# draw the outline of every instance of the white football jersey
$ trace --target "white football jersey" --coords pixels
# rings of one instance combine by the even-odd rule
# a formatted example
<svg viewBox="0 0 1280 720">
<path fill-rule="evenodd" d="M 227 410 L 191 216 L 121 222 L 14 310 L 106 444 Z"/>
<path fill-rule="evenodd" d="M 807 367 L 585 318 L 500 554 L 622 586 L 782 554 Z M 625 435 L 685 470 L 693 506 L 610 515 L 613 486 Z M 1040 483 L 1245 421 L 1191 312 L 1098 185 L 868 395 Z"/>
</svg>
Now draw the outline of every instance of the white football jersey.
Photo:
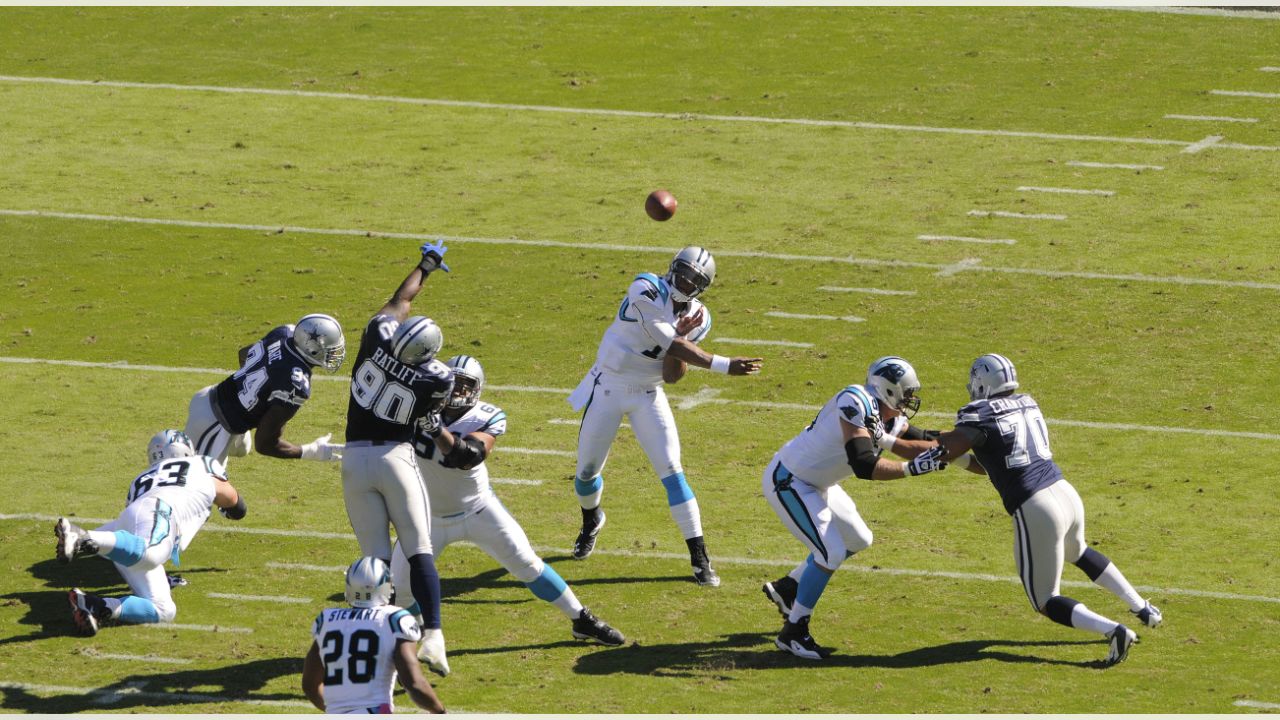
<svg viewBox="0 0 1280 720">
<path fill-rule="evenodd" d="M 443 517 L 467 513 L 483 506 L 485 500 L 491 493 L 488 470 L 484 462 L 469 470 L 445 467 L 440 463 L 442 455 L 433 444 L 424 445 L 430 454 L 419 465 L 428 493 L 432 516 Z M 483 432 L 497 437 L 505 433 L 507 424 L 507 414 L 498 407 L 483 402 L 479 402 L 446 428 L 459 439 L 473 432 Z"/>
<path fill-rule="evenodd" d="M 703 323 L 684 337 L 695 344 L 707 337 L 711 324 L 711 314 L 696 298 L 689 302 L 683 312 L 677 315 L 670 289 L 665 279 L 649 273 L 642 273 L 631 283 L 611 326 L 606 330 L 598 350 L 596 366 L 601 371 L 632 383 L 659 385 L 662 381 L 662 361 L 672 341 L 676 337 L 675 324 L 680 317 L 693 316 L 700 308 L 703 312 Z"/>
<path fill-rule="evenodd" d="M 180 539 L 180 549 L 185 550 L 209 516 L 216 494 L 216 483 L 226 481 L 226 471 L 217 460 L 206 456 L 194 456 L 182 458 L 164 459 L 147 469 L 130 483 L 126 507 L 144 498 L 159 498 L 171 507 L 173 512 L 170 520 L 177 528 Z"/>
<path fill-rule="evenodd" d="M 324 671 L 324 694 L 327 713 L 367 712 L 384 705 L 391 711 L 393 687 L 397 676 L 393 656 L 398 640 L 418 643 L 422 634 L 415 618 L 407 611 L 392 604 L 370 608 L 333 608 L 322 611 L 316 618 L 312 632 L 319 649 Z"/>
<path fill-rule="evenodd" d="M 850 385 L 841 390 L 825 404 L 807 428 L 787 443 L 778 453 L 781 463 L 796 477 L 817 488 L 831 487 L 852 474 L 852 469 L 848 462 L 841 422 L 845 421 L 855 426 L 868 429 L 873 438 L 877 437 L 880 423 L 878 404 L 873 395 L 862 385 Z"/>
</svg>

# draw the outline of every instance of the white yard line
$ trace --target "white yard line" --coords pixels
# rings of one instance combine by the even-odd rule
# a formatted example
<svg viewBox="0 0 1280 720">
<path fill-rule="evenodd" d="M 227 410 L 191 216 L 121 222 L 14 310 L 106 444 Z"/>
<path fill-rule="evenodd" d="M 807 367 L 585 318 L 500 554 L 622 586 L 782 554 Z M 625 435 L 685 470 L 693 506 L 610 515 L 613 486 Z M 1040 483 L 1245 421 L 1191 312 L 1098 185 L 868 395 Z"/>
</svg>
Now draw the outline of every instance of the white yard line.
<svg viewBox="0 0 1280 720">
<path fill-rule="evenodd" d="M 1270 66 L 1259 67 L 1259 71 L 1266 72 L 1280 72 L 1280 67 Z"/>
<path fill-rule="evenodd" d="M 964 258 L 939 270 L 935 275 L 938 277 L 950 277 L 962 272 L 979 268 L 981 262 L 981 258 Z"/>
<path fill-rule="evenodd" d="M 581 419 L 564 418 L 553 418 L 547 421 L 549 424 L 560 425 L 565 425 L 580 426 Z M 629 423 L 624 421 L 620 425 L 620 427 L 628 428 L 632 427 Z"/>
<path fill-rule="evenodd" d="M 1020 192 L 1033 192 L 1061 194 L 1085 195 L 1110 197 L 1115 195 L 1115 191 L 1098 189 L 1082 189 L 1034 186 L 1020 186 L 1015 189 Z"/>
<path fill-rule="evenodd" d="M 207 597 L 219 599 L 225 599 L 250 602 L 266 602 L 286 604 L 311 604 L 316 601 L 305 598 L 285 596 L 250 595 L 229 593 L 207 592 Z"/>
<path fill-rule="evenodd" d="M 1196 154 L 1203 150 L 1213 146 L 1219 143 L 1223 140 L 1223 136 L 1215 135 L 1211 135 L 1198 142 L 1183 149 L 1180 153 L 1187 154 Z"/>
<path fill-rule="evenodd" d="M 140 689 L 145 683 L 131 683 L 127 686 L 118 688 L 106 687 L 99 688 L 67 686 L 9 681 L 0 680 L 0 688 L 20 690 L 36 694 L 62 694 L 92 697 L 95 704 L 111 705 L 133 697 L 170 702 L 176 701 L 186 703 L 232 703 L 265 706 L 315 709 L 308 701 L 242 698 L 237 697 L 165 691 L 149 691 Z"/>
<path fill-rule="evenodd" d="M 1013 576 L 933 570 L 883 568 L 870 566 L 857 566 L 847 563 L 840 567 L 854 571 L 900 576 L 937 577 L 965 580 L 1018 583 L 1021 579 Z M 1221 599 L 1273 603 L 1280 603 L 1280 597 L 1275 597 L 1188 589 L 1139 586 L 1138 590 L 1155 594 L 1170 594 Z M 780 559 L 718 556 L 717 563 L 736 565 L 747 565 L 777 567 L 795 567 L 796 558 Z M 596 549 L 597 554 L 644 559 L 688 559 L 687 553 Z M 322 572 L 341 572 L 343 567 L 272 562 L 268 562 L 267 567 Z M 31 513 L 17 514 L 0 514 L 0 520 L 36 520 L 55 521 L 57 516 Z M 534 546 L 535 550 L 543 554 L 571 554 L 570 549 L 550 546 Z M 277 534 L 283 536 L 293 536 L 299 531 L 258 529 L 265 534 Z M 1092 586 L 1088 581 L 1063 581 L 1064 585 L 1075 587 Z M 347 535 L 346 539 L 354 539 L 354 535 Z M 173 624 L 161 627 L 178 627 Z M 238 528 L 229 528 L 234 532 Z"/>
<path fill-rule="evenodd" d="M 968 216 L 1041 220 L 1065 221 L 1069 217 L 1061 214 L 1039 213 L 1025 213 L 1005 211 L 987 211 L 974 209 L 967 212 Z"/>
<path fill-rule="evenodd" d="M 1244 123 L 1258 123 L 1258 118 L 1241 118 L 1222 116 L 1202 116 L 1194 115 L 1166 114 L 1163 118 L 1190 121 L 1206 121 L 1221 122 Z"/>
<path fill-rule="evenodd" d="M 1067 166 L 1078 167 L 1109 169 L 1148 170 L 1165 170 L 1164 166 L 1143 164 L 1105 163 L 1101 162 L 1077 161 L 1072 160 L 1065 163 Z"/>
<path fill-rule="evenodd" d="M 917 291 L 911 290 L 898 290 L 874 288 L 830 286 L 819 286 L 817 289 L 824 292 L 843 293 L 858 293 L 878 295 L 905 296 L 913 296 L 917 294 Z"/>
<path fill-rule="evenodd" d="M 250 634 L 254 632 L 253 628 L 219 625 L 186 624 L 180 623 L 150 623 L 133 626 L 140 628 L 155 630 L 182 630 L 219 633 L 244 634 Z"/>
<path fill-rule="evenodd" d="M 962 236 L 940 235 L 918 235 L 916 240 L 927 241 L 948 241 L 979 244 L 993 244 L 1012 245 L 1018 242 L 1014 239 L 1003 239 L 981 238 Z"/>
<path fill-rule="evenodd" d="M 1249 700 L 1236 700 L 1233 704 L 1240 707 L 1246 707 L 1259 709 L 1276 710 L 1280 710 L 1280 703 L 1272 703 Z"/>
<path fill-rule="evenodd" d="M 858 323 L 865 322 L 865 318 L 854 316 L 837 316 L 817 314 L 811 314 L 791 313 L 779 311 L 769 311 L 763 314 L 769 317 L 788 319 L 832 321 L 841 321 L 853 323 Z"/>
<path fill-rule="evenodd" d="M 1093 429 L 1182 434 L 1273 441 L 1280 441 L 1280 434 L 1222 430 L 1214 428 L 1195 428 L 1056 419 L 1048 419 L 1048 424 Z M 201 374 L 229 374 L 232 370 L 163 366 L 136 365 L 120 362 L 96 362 L 8 357 L 0 356 L 0 363 L 33 364 L 99 369 Z M 808 412 L 819 410 L 819 404 L 739 400 L 715 398 L 707 404 L 736 405 Z M 546 394 L 569 394 L 568 389 L 527 386 L 504 386 L 488 385 L 489 390 Z M 298 537 L 343 538 L 350 536 L 344 534 L 309 531 L 297 531 Z M 918 416 L 948 420 L 954 419 L 954 414 L 923 411 Z M 325 379 L 346 382 L 346 377 L 316 375 L 313 379 Z M 217 532 L 225 526 L 218 524 L 207 524 L 204 529 Z M 108 519 L 81 518 L 86 522 L 106 523 Z M 254 528 L 242 528 L 240 532 L 255 532 Z M 673 395 L 672 399 L 683 397 Z M 49 516 L 53 521 L 57 516 Z"/>
<path fill-rule="evenodd" d="M 711 342 L 719 343 L 758 346 L 772 346 L 798 348 L 810 348 L 815 347 L 813 343 L 777 340 L 744 339 L 738 338 L 718 337 Z"/>
<path fill-rule="evenodd" d="M 854 129 L 1024 138 L 1054 140 L 1176 146 L 1187 146 L 1189 142 L 1174 140 L 1039 132 L 924 126 L 853 121 L 682 113 L 673 113 L 482 102 L 364 94 L 259 88 L 138 82 L 0 75 L 0 82 L 115 88 L 277 96 L 463 108 L 618 117 L 674 120 L 794 125 L 817 127 L 838 127 Z"/>
<path fill-rule="evenodd" d="M 707 404 L 719 404 L 717 396 L 721 394 L 722 390 L 707 387 L 703 387 L 695 393 L 691 395 L 685 395 L 678 398 L 672 398 L 675 402 L 676 409 L 683 410 L 688 410 L 693 409 L 700 405 Z"/>
<path fill-rule="evenodd" d="M 539 455 L 547 455 L 563 457 L 576 457 L 576 453 L 571 451 L 548 449 L 517 447 L 502 445 L 495 445 L 495 452 L 507 452 L 520 454 Z"/>
<path fill-rule="evenodd" d="M 1135 6 L 1075 6 L 1085 9 L 1089 9 L 1166 14 L 1211 16 L 1244 20 L 1280 20 L 1280 14 L 1264 11 L 1237 9 L 1225 9 L 1205 7 L 1167 6 Z"/>
<path fill-rule="evenodd" d="M 194 660 L 183 658 L 175 658 L 152 655 L 136 655 L 113 653 L 102 653 L 87 647 L 79 653 L 86 657 L 97 660 L 112 660 L 135 661 L 158 664 L 184 665 L 191 664 Z"/>
<path fill-rule="evenodd" d="M 1280 93 L 1270 92 L 1242 91 L 1232 91 L 1215 89 L 1210 91 L 1211 95 L 1238 97 L 1247 97 L 1267 99 L 1280 99 Z"/>
<path fill-rule="evenodd" d="M 523 486 L 540 486 L 544 484 L 543 480 L 536 479 L 510 478 L 490 477 L 490 483 L 497 484 Z"/>
<path fill-rule="evenodd" d="M 0 209 L 0 216 L 33 217 L 218 229 L 247 230 L 273 232 L 284 231 L 310 234 L 378 238 L 422 240 L 443 240 L 449 243 L 543 247 L 631 253 L 653 253 L 669 256 L 681 249 L 676 247 L 640 246 L 516 239 L 467 237 L 422 233 L 396 233 L 351 229 L 335 229 L 211 222 L 27 210 Z M 1280 284 L 1180 276 L 1162 276 L 1139 274 L 1116 274 L 1020 267 L 982 266 L 983 272 L 1027 275 L 1052 278 L 1067 278 L 1182 285 L 1200 285 L 1280 291 Z M 842 264 L 865 267 L 942 270 L 952 266 L 925 262 L 852 257 L 775 253 L 752 251 L 717 250 L 717 256 L 827 264 Z"/>
</svg>

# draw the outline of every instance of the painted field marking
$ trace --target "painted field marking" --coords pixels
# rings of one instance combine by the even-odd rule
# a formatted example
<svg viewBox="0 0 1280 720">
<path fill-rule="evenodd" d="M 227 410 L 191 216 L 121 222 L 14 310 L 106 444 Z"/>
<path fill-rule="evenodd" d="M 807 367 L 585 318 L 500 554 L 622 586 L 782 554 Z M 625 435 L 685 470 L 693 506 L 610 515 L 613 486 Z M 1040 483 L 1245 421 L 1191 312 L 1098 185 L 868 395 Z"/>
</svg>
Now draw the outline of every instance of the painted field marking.
<svg viewBox="0 0 1280 720">
<path fill-rule="evenodd" d="M 853 323 L 865 322 L 865 318 L 854 316 L 838 316 L 815 314 L 809 314 L 791 313 L 779 311 L 769 311 L 763 314 L 769 317 L 788 319 L 833 321 L 841 321 Z"/>
<path fill-rule="evenodd" d="M 1072 160 L 1065 163 L 1066 165 L 1076 167 L 1112 169 L 1147 170 L 1165 170 L 1164 166 L 1143 164 L 1105 163 L 1101 162 L 1077 161 Z"/>
<path fill-rule="evenodd" d="M 1019 577 L 978 573 L 857 566 L 845 562 L 840 568 L 860 572 L 913 577 L 937 577 L 964 580 L 1022 583 Z M 1280 604 L 1280 597 L 1146 586 L 1135 586 L 1142 592 L 1193 596 L 1219 599 L 1274 603 Z M 717 556 L 717 561 L 728 564 L 778 567 L 795 567 L 796 559 L 777 559 Z M 598 554 L 641 559 L 688 559 L 688 553 L 656 552 L 643 552 L 620 550 L 597 549 Z M 266 567 L 321 572 L 341 572 L 346 567 L 267 562 Z M 54 521 L 58 516 L 32 513 L 0 514 L 0 520 Z M 570 549 L 550 546 L 533 546 L 538 553 L 571 554 Z M 303 531 L 273 529 L 258 529 L 261 533 L 292 537 Z M 1091 582 L 1063 580 L 1062 585 L 1074 587 L 1093 587 Z M 226 632 L 252 632 L 247 628 L 235 629 L 221 628 Z M 177 625 L 145 625 L 141 627 L 177 628 Z M 354 540 L 354 534 L 347 534 L 343 539 Z M 236 532 L 240 528 L 228 528 L 228 532 Z M 194 627 L 217 627 L 213 626 L 189 626 L 188 630 Z"/>
<path fill-rule="evenodd" d="M 941 277 L 950 277 L 962 272 L 979 268 L 981 262 L 981 258 L 965 258 L 945 267 L 938 271 L 934 276 Z"/>
<path fill-rule="evenodd" d="M 540 486 L 544 484 L 544 480 L 534 479 L 512 478 L 508 478 L 490 477 L 490 483 L 497 484 L 523 486 Z"/>
<path fill-rule="evenodd" d="M 139 89 L 223 93 L 394 103 L 414 105 L 599 116 L 675 120 L 792 125 L 924 133 L 1006 137 L 1092 142 L 1177 146 L 1186 146 L 1192 143 L 1175 140 L 1037 132 L 906 125 L 852 121 L 681 113 L 584 108 L 522 104 L 514 104 L 348 93 L 204 85 L 194 85 L 3 75 L 0 82 Z M 1246 149 L 1242 146 L 1222 144 L 1223 148 Z"/>
<path fill-rule="evenodd" d="M 559 425 L 569 425 L 576 426 L 580 425 L 581 419 L 563 418 L 553 418 L 546 421 L 550 424 Z M 632 426 L 627 422 L 625 421 L 620 424 L 620 427 L 630 428 Z"/>
<path fill-rule="evenodd" d="M 1046 420 L 1051 425 L 1092 429 L 1181 434 L 1274 441 L 1280 440 L 1280 434 L 1242 431 L 1232 431 L 1213 428 L 1195 428 L 1072 420 L 1055 418 Z M 101 369 L 166 372 L 199 374 L 212 373 L 226 375 L 232 370 L 140 365 L 133 365 L 122 362 L 96 362 L 6 357 L 0 355 L 0 363 L 36 364 Z M 811 413 L 819 409 L 821 405 L 806 403 L 736 400 L 716 397 L 707 404 L 734 405 L 783 410 L 794 410 Z M 487 385 L 490 390 L 564 395 L 570 393 L 569 389 L 528 386 L 507 386 Z M 349 537 L 343 534 L 308 531 L 297 531 L 299 537 L 336 538 Z M 955 416 L 951 413 L 924 411 L 917 416 L 947 420 L 953 420 Z M 312 379 L 348 382 L 348 378 L 335 376 L 317 376 Z M 221 524 L 206 524 L 204 530 L 217 532 L 226 528 Z M 114 519 L 79 518 L 85 522 L 104 523 Z M 255 528 L 239 528 L 239 532 L 254 533 Z M 0 515 L 0 519 L 16 519 L 16 516 Z M 47 516 L 53 521 L 58 516 Z"/>
<path fill-rule="evenodd" d="M 1280 93 L 1247 91 L 1238 91 L 1218 90 L 1210 90 L 1210 94 L 1222 96 L 1241 97 L 1247 97 L 1269 99 L 1280 99 Z"/>
<path fill-rule="evenodd" d="M 1030 186 L 1020 186 L 1015 189 L 1020 192 L 1033 192 L 1082 195 L 1101 196 L 1109 197 L 1115 195 L 1115 191 L 1096 189 L 1082 189 L 1050 187 Z"/>
<path fill-rule="evenodd" d="M 718 343 L 757 346 L 772 346 L 798 348 L 810 348 L 815 347 L 813 343 L 778 340 L 770 340 L 748 339 L 720 337 L 712 341 Z"/>
<path fill-rule="evenodd" d="M 913 296 L 917 294 L 917 291 L 911 290 L 899 290 L 872 288 L 856 287 L 827 286 L 819 286 L 817 289 L 824 292 L 843 293 L 858 293 L 878 295 L 905 296 Z"/>
<path fill-rule="evenodd" d="M 1197 7 L 1175 6 L 1085 6 L 1076 6 L 1082 9 L 1088 9 L 1166 14 L 1212 16 L 1237 19 L 1260 20 L 1280 20 L 1280 15 L 1273 12 L 1254 10 Z"/>
<path fill-rule="evenodd" d="M 985 211 L 976 209 L 968 211 L 967 215 L 978 217 L 990 217 L 1022 219 L 1043 220 L 1064 221 L 1068 219 L 1067 215 L 1044 213 L 1025 213 L 1005 211 Z"/>
<path fill-rule="evenodd" d="M 1179 151 L 1184 154 L 1195 154 L 1220 142 L 1224 136 L 1215 135 L 1211 135 L 1198 142 Z"/>
<path fill-rule="evenodd" d="M 503 445 L 495 446 L 495 451 L 534 455 L 545 455 L 576 458 L 576 453 L 571 451 L 548 449 L 517 447 Z"/>
<path fill-rule="evenodd" d="M 1166 114 L 1163 118 L 1190 121 L 1211 121 L 1222 122 L 1245 123 L 1258 123 L 1258 118 L 1241 118 L 1222 116 L 1205 116 L 1172 114 Z"/>
<path fill-rule="evenodd" d="M 1280 67 L 1270 66 L 1259 67 L 1259 71 L 1266 72 L 1280 72 Z"/>
<path fill-rule="evenodd" d="M 106 687 L 99 688 L 66 686 L 8 681 L 0 681 L 0 688 L 19 690 L 39 694 L 65 694 L 92 697 L 95 704 L 111 705 L 132 697 L 170 701 L 176 700 L 188 703 L 235 703 L 265 706 L 308 708 L 314 710 L 314 706 L 309 702 L 297 700 L 260 699 L 164 691 L 153 691 L 141 690 L 145 683 L 131 683 L 127 686 L 118 688 Z"/>
<path fill-rule="evenodd" d="M 1276 710 L 1280 710 L 1280 703 L 1272 703 L 1249 700 L 1236 700 L 1233 704 L 1240 707 L 1247 707 L 1261 709 Z"/>
<path fill-rule="evenodd" d="M 607 244 L 453 236 L 440 234 L 379 232 L 351 229 L 333 229 L 209 222 L 25 210 L 0 209 L 0 216 L 51 218 L 90 221 L 146 224 L 150 225 L 260 231 L 275 233 L 283 231 L 322 235 L 421 240 L 442 240 L 450 243 L 558 248 L 631 253 L 659 253 L 668 257 L 681 249 L 676 247 L 634 246 Z M 1200 285 L 1280 291 L 1280 283 L 1271 283 L 1178 276 L 1159 276 L 1140 274 L 1117 274 L 1020 267 L 982 266 L 981 271 L 1053 278 L 1067 278 L 1183 285 Z M 833 256 L 774 253 L 751 251 L 717 250 L 717 256 L 873 267 L 934 270 L 947 269 L 949 265 L 913 261 Z"/>
<path fill-rule="evenodd" d="M 250 595 L 229 593 L 209 592 L 205 595 L 211 598 L 255 602 L 266 602 L 292 604 L 310 604 L 314 602 L 312 599 L 286 596 Z"/>
<path fill-rule="evenodd" d="M 964 236 L 939 235 L 918 235 L 916 240 L 927 241 L 949 241 L 979 244 L 995 244 L 1012 245 L 1018 242 L 1014 239 L 999 239 L 968 237 Z"/>
<path fill-rule="evenodd" d="M 721 390 L 707 387 L 703 387 L 692 395 L 688 395 L 678 398 L 674 398 L 676 409 L 683 410 L 689 410 L 695 408 L 700 405 L 711 403 L 717 403 L 718 397 L 722 392 Z"/>
<path fill-rule="evenodd" d="M 182 630 L 219 633 L 244 634 L 252 634 L 254 630 L 248 627 L 242 627 L 219 625 L 185 624 L 181 623 L 149 623 L 132 626 L 146 629 L 157 630 Z"/>
<path fill-rule="evenodd" d="M 184 665 L 191 664 L 194 660 L 183 658 L 175 658 L 152 655 L 136 655 L 99 652 L 91 648 L 84 648 L 79 654 L 97 660 L 112 660 L 135 661 L 159 664 Z"/>
</svg>

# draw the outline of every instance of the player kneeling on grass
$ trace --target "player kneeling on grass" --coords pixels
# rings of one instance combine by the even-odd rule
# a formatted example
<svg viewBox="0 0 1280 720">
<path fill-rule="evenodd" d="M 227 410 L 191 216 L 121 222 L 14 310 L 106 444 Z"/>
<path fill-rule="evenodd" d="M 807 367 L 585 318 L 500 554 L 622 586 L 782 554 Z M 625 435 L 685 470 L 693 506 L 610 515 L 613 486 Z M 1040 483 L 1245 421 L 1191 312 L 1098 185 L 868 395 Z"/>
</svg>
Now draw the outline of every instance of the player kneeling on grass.
<svg viewBox="0 0 1280 720">
<path fill-rule="evenodd" d="M 990 354 L 977 358 L 971 366 L 968 388 L 971 402 L 958 411 L 955 429 L 940 435 L 939 440 L 947 450 L 946 460 L 989 476 L 1013 522 L 1016 564 L 1030 603 L 1039 612 L 1062 625 L 1102 634 L 1110 643 L 1106 664 L 1123 662 L 1138 636 L 1124 625 L 1097 614 L 1078 601 L 1060 594 L 1060 579 L 1065 560 L 1078 566 L 1093 582 L 1125 601 L 1140 623 L 1153 628 L 1162 622 L 1160 610 L 1140 596 L 1109 558 L 1087 545 L 1084 533 L 1085 516 L 1082 500 L 1052 458 L 1046 424 L 1037 402 L 1029 394 L 1015 393 L 1019 385 L 1013 364 L 1002 355 Z"/>
<path fill-rule="evenodd" d="M 390 604 L 392 584 L 388 565 L 376 557 L 363 557 L 347 568 L 345 598 L 350 607 L 323 610 L 316 618 L 312 632 L 314 640 L 304 660 L 302 688 L 308 699 L 318 708 L 331 714 L 368 713 L 389 714 L 394 712 L 392 693 L 398 675 L 411 700 L 419 707 L 432 713 L 444 713 L 445 709 L 419 667 L 415 650 L 422 633 L 412 613 Z"/>
<path fill-rule="evenodd" d="M 833 572 L 849 557 L 871 545 L 873 536 L 850 497 L 838 483 L 853 473 L 860 479 L 883 480 L 922 475 L 945 467 L 939 460 L 946 450 L 930 440 L 897 440 L 900 453 L 917 452 L 910 462 L 892 462 L 881 458 L 882 417 L 916 412 L 920 402 L 916 394 L 921 386 L 911 365 L 901 357 L 891 356 L 879 359 L 869 367 L 867 385 L 848 385 L 828 401 L 808 427 L 777 452 L 763 474 L 762 489 L 767 501 L 789 531 L 809 549 L 811 554 L 786 577 L 763 585 L 765 594 L 787 619 L 775 642 L 778 648 L 805 659 L 818 660 L 830 655 L 809 634 L 809 619 Z"/>
<path fill-rule="evenodd" d="M 536 555 L 520 525 L 491 490 L 486 460 L 496 440 L 506 429 L 506 413 L 496 406 L 479 402 L 485 378 L 482 366 L 473 356 L 451 357 L 446 364 L 454 371 L 454 386 L 446 408 L 419 424 L 414 447 L 421 461 L 420 468 L 427 487 L 431 517 L 431 544 L 438 556 L 452 542 L 471 541 L 529 587 L 535 596 L 556 606 L 572 623 L 573 636 L 615 646 L 626 642 L 622 634 L 594 616 L 578 599 L 555 570 Z M 409 563 L 398 543 L 393 554 L 393 572 L 399 597 L 410 597 Z"/>
<path fill-rule="evenodd" d="M 120 598 L 103 598 L 74 589 L 69 594 L 75 625 L 82 635 L 93 636 L 104 621 L 134 624 L 171 622 L 177 614 L 164 564 L 171 558 L 178 565 L 180 551 L 187 548 L 210 514 L 212 504 L 219 507 L 224 516 L 237 521 L 246 515 L 245 501 L 225 477 L 225 471 L 214 458 L 197 455 L 188 436 L 178 430 L 165 430 L 151 438 L 147 453 L 151 466 L 130 483 L 126 507 L 115 520 L 93 530 L 83 529 L 62 516 L 55 525 L 57 558 L 64 563 L 79 557 L 97 555 L 111 560 L 135 594 Z"/>
</svg>

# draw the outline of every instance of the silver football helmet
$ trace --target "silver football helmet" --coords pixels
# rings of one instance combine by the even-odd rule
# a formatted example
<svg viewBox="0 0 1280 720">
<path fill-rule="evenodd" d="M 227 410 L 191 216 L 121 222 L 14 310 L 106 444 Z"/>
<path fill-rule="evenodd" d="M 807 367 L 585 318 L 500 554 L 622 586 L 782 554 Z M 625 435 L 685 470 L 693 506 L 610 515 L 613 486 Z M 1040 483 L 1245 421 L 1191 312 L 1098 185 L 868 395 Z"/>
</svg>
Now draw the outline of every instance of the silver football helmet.
<svg viewBox="0 0 1280 720">
<path fill-rule="evenodd" d="M 400 324 L 391 339 L 392 354 L 401 362 L 408 365 L 417 365 L 433 359 L 443 346 L 443 333 L 433 320 L 424 316 L 411 316 Z"/>
<path fill-rule="evenodd" d="M 346 571 L 345 599 L 349 605 L 359 608 L 370 608 L 390 604 L 393 592 L 393 587 L 390 569 L 386 562 L 376 557 L 367 556 L 359 559 L 351 564 Z"/>
<path fill-rule="evenodd" d="M 300 319 L 293 330 L 293 344 L 300 354 L 313 366 L 322 366 L 331 372 L 338 370 L 345 360 L 345 340 L 341 326 L 332 316 L 321 314 L 309 314 Z"/>
<path fill-rule="evenodd" d="M 159 432 L 151 438 L 148 444 L 147 454 L 148 462 L 153 465 L 161 460 L 166 459 L 189 457 L 196 455 L 194 444 L 184 432 L 173 429 L 168 429 Z"/>
<path fill-rule="evenodd" d="M 1007 358 L 998 354 L 986 354 L 976 359 L 972 364 L 967 387 L 971 400 L 985 399 L 1017 389 L 1019 385 L 1015 368 Z"/>
<path fill-rule="evenodd" d="M 689 246 L 677 253 L 670 264 L 668 273 L 665 278 L 674 299 L 680 302 L 688 302 L 706 290 L 714 281 L 716 265 L 714 259 L 709 251 L 697 246 Z"/>
<path fill-rule="evenodd" d="M 453 370 L 454 378 L 453 390 L 447 405 L 450 410 L 461 411 L 469 410 L 477 403 L 483 390 L 485 379 L 484 371 L 479 361 L 471 355 L 459 355 L 450 358 L 445 364 Z"/>
<path fill-rule="evenodd" d="M 919 410 L 921 400 L 917 395 L 920 385 L 916 372 L 910 363 L 898 356 L 888 356 L 877 359 L 868 367 L 867 386 L 875 396 L 879 403 L 897 410 L 909 419 Z"/>
</svg>

